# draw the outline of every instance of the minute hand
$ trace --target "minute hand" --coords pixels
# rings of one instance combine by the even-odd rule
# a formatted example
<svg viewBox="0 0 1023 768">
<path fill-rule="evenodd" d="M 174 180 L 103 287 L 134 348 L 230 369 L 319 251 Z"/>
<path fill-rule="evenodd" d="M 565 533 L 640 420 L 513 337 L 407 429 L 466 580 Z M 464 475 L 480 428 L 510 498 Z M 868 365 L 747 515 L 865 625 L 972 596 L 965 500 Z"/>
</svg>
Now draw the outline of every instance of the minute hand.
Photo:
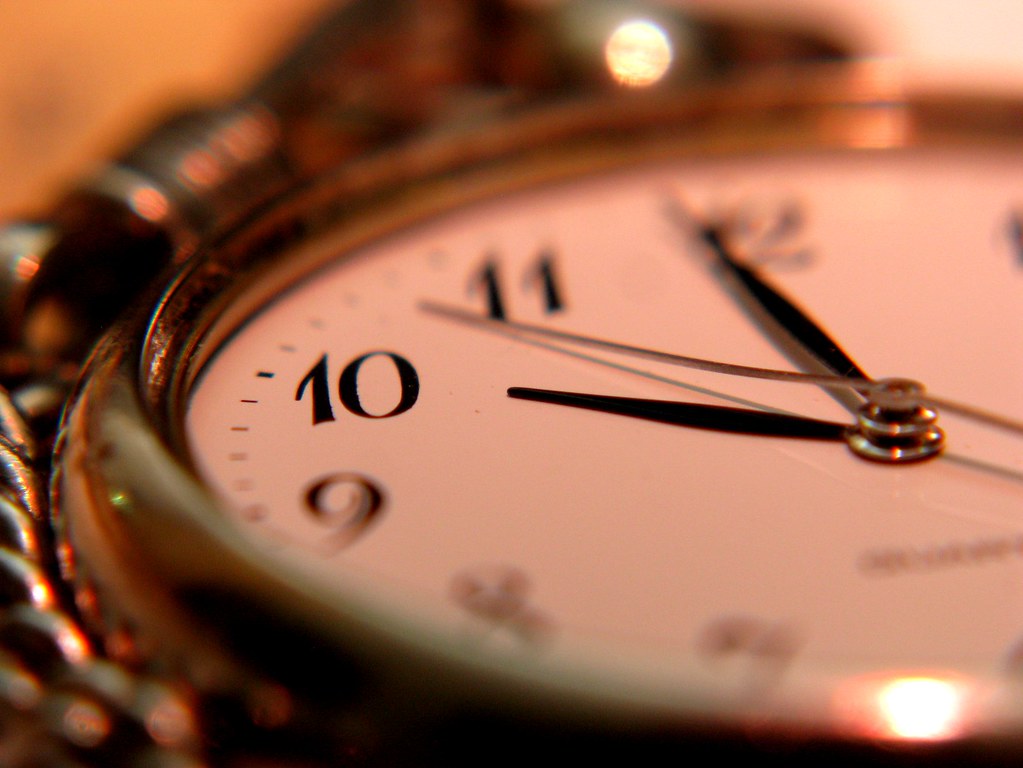
<svg viewBox="0 0 1023 768">
<path fill-rule="evenodd" d="M 806 311 L 800 308 L 754 269 L 739 262 L 732 253 L 725 240 L 721 226 L 702 224 L 699 230 L 700 236 L 717 257 L 717 264 L 721 271 L 755 304 L 754 309 L 759 308 L 771 318 L 801 347 L 832 372 L 840 376 L 866 380 L 870 378 Z"/>
</svg>

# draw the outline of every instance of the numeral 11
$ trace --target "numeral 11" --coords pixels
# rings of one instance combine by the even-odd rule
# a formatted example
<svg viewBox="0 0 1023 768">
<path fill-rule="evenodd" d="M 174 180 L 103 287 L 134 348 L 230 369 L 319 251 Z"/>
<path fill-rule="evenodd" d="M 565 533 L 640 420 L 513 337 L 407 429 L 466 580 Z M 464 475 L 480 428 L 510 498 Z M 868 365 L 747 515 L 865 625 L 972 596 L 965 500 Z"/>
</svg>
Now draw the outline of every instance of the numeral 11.
<svg viewBox="0 0 1023 768">
<path fill-rule="evenodd" d="M 544 250 L 539 255 L 536 261 L 527 269 L 523 283 L 524 289 L 539 292 L 542 310 L 547 314 L 552 314 L 563 310 L 565 306 L 563 295 L 557 276 L 554 255 L 550 250 Z M 470 293 L 482 292 L 487 305 L 487 313 L 490 318 L 497 320 L 507 320 L 506 290 L 501 277 L 499 262 L 496 256 L 491 256 L 474 275 L 469 287 Z"/>
</svg>

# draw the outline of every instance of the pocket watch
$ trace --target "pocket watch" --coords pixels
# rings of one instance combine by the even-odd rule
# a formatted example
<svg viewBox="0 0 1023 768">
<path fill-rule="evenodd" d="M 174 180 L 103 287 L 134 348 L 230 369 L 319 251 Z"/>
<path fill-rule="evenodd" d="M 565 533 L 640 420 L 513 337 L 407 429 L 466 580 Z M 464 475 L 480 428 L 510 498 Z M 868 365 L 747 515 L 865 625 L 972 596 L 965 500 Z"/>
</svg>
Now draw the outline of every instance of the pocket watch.
<svg viewBox="0 0 1023 768">
<path fill-rule="evenodd" d="M 1014 318 L 1023 293 L 1023 105 L 1008 100 L 901 93 L 880 67 L 811 32 L 693 18 L 669 4 L 398 3 L 342 3 L 300 49 L 234 105 L 173 119 L 64 201 L 50 222 L 13 224 L 2 232 L 6 328 L 0 681 L 5 765 L 264 766 L 490 764 L 560 753 L 580 759 L 818 761 L 1016 761 L 1023 736 L 1023 328 Z M 84 354 L 49 460 L 48 416 Z"/>
</svg>

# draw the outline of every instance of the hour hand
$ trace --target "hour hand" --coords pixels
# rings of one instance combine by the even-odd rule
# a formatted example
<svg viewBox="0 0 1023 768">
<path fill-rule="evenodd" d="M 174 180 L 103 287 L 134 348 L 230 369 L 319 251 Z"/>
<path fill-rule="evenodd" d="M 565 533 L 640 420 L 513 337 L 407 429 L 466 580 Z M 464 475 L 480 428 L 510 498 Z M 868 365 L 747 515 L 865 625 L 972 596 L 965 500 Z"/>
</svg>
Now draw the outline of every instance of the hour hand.
<svg viewBox="0 0 1023 768">
<path fill-rule="evenodd" d="M 693 403 L 581 393 L 523 387 L 510 387 L 507 392 L 509 397 L 580 408 L 643 419 L 667 424 L 750 435 L 841 441 L 846 439 L 850 429 L 848 425 L 785 414 L 730 407 L 716 406 Z"/>
</svg>

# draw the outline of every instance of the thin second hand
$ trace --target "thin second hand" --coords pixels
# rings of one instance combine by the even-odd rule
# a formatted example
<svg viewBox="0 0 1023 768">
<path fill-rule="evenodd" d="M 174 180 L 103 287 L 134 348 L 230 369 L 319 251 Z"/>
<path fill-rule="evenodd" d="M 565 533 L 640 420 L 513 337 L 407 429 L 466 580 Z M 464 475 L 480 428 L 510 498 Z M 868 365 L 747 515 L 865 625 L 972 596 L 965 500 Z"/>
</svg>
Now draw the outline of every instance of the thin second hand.
<svg viewBox="0 0 1023 768">
<path fill-rule="evenodd" d="M 511 320 L 497 320 L 453 307 L 423 300 L 419 306 L 424 311 L 468 324 L 487 328 L 496 332 L 520 338 L 522 334 L 532 334 L 590 347 L 684 367 L 728 375 L 856 390 L 866 393 L 879 389 L 880 385 L 873 380 L 850 378 L 833 375 L 777 370 L 709 360 L 646 348 Z"/>
<path fill-rule="evenodd" d="M 852 389 L 865 395 L 883 390 L 885 385 L 883 381 L 762 368 L 708 360 L 623 344 L 602 339 L 509 320 L 497 320 L 436 302 L 422 301 L 419 306 L 424 311 L 466 324 L 479 327 L 568 355 L 696 391 L 702 392 L 763 410 L 792 414 L 779 409 L 734 398 L 712 390 L 705 390 L 648 372 L 589 356 L 528 337 L 529 334 L 694 369 L 765 380 L 806 384 L 842 389 Z M 1023 423 L 973 406 L 925 394 L 919 398 L 920 402 L 1017 434 L 1023 434 Z"/>
<path fill-rule="evenodd" d="M 452 307 L 424 300 L 419 306 L 421 310 L 466 324 L 476 326 L 514 339 L 522 343 L 630 374 L 722 400 L 746 407 L 754 408 L 766 412 L 789 416 L 803 416 L 797 413 L 689 383 L 567 348 L 525 335 L 531 333 L 598 348 L 602 348 L 657 360 L 657 354 L 639 355 L 643 348 L 631 348 L 611 342 L 606 343 L 587 337 L 507 320 L 496 320 Z M 708 366 L 705 370 L 718 370 Z"/>
</svg>

